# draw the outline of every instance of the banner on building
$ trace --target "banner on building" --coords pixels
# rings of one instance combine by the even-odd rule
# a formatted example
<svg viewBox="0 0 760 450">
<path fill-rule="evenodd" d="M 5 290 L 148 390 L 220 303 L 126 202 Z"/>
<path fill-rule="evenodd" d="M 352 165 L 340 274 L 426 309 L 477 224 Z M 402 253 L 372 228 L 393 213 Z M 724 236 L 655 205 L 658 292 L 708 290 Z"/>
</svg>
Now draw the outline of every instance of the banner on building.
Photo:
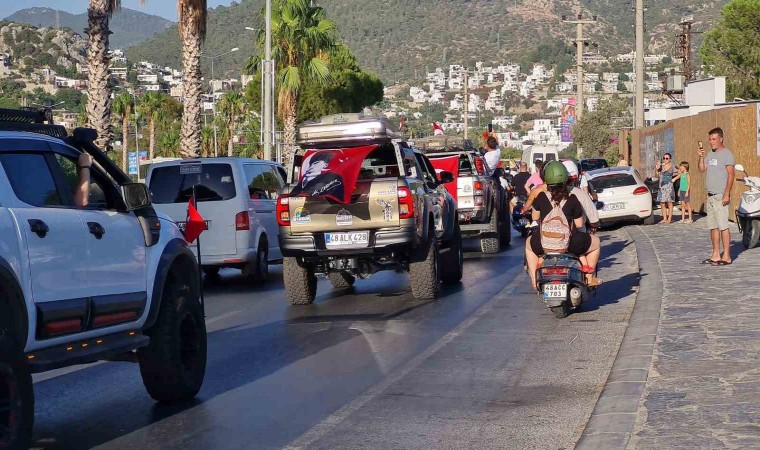
<svg viewBox="0 0 760 450">
<path fill-rule="evenodd" d="M 561 142 L 573 142 L 571 130 L 576 121 L 576 99 L 574 98 L 562 99 L 560 130 L 561 138 Z"/>
</svg>

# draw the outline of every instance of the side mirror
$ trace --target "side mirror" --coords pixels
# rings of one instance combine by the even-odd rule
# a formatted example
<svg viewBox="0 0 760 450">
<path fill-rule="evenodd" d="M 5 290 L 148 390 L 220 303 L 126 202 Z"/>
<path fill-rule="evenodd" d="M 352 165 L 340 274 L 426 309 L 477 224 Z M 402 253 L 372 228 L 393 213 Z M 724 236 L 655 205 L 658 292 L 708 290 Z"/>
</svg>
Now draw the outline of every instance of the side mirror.
<svg viewBox="0 0 760 450">
<path fill-rule="evenodd" d="M 744 166 L 741 164 L 736 164 L 735 167 L 736 170 L 741 171 L 746 173 L 745 170 Z"/>
<path fill-rule="evenodd" d="M 130 211 L 136 210 L 151 205 L 151 196 L 147 186 L 143 183 L 127 183 L 121 186 L 122 194 L 127 210 Z"/>
<path fill-rule="evenodd" d="M 454 181 L 454 174 L 448 171 L 441 171 L 439 175 L 439 179 L 442 184 L 444 184 L 449 183 Z"/>
</svg>

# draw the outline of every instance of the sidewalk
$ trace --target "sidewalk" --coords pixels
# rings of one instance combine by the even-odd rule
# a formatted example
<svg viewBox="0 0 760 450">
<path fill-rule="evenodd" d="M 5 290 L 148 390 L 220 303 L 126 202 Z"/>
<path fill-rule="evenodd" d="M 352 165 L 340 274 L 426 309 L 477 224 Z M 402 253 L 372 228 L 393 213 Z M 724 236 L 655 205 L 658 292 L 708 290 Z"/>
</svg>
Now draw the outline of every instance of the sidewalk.
<svg viewBox="0 0 760 450">
<path fill-rule="evenodd" d="M 599 403 L 590 422 L 603 425 L 584 432 L 579 448 L 622 448 L 637 449 L 760 448 L 760 288 L 760 248 L 744 251 L 737 228 L 732 225 L 732 266 L 720 267 L 699 264 L 710 255 L 710 242 L 705 217 L 693 224 L 675 224 L 628 228 L 636 244 L 641 270 L 641 289 L 626 337 L 631 336 L 638 340 L 638 353 L 619 355 L 607 384 L 605 391 L 616 385 L 620 391 L 617 395 L 601 396 L 600 401 L 615 402 L 606 414 L 598 414 Z M 651 297 L 661 292 L 661 308 L 655 312 L 659 299 Z M 643 354 L 652 348 L 651 365 L 646 363 L 649 357 Z M 637 395 L 638 404 L 631 402 Z"/>
</svg>

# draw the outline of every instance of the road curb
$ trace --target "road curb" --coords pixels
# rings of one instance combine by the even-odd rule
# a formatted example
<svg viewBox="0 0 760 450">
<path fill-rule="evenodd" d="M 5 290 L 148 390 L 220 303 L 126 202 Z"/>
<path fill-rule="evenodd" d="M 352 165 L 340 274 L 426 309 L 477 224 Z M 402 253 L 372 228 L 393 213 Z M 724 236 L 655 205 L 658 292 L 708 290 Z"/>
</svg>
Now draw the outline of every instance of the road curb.
<svg viewBox="0 0 760 450">
<path fill-rule="evenodd" d="M 589 420 L 575 448 L 576 450 L 617 449 L 626 449 L 636 422 L 640 399 L 645 387 L 652 361 L 655 343 L 658 331 L 663 289 L 662 273 L 652 242 L 639 227 L 635 226 L 626 229 L 635 246 L 639 268 L 639 288 L 632 314 L 619 350 L 605 385 Z"/>
</svg>

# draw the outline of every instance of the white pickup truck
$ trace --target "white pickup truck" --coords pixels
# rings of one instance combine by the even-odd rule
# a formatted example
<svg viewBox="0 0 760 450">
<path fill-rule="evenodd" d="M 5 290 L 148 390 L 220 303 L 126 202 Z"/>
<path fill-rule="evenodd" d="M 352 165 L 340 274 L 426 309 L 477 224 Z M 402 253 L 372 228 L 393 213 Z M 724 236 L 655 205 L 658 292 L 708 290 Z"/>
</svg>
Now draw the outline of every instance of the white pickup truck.
<svg viewBox="0 0 760 450">
<path fill-rule="evenodd" d="M 31 440 L 34 416 L 33 373 L 102 360 L 137 361 L 144 384 L 152 398 L 169 404 L 194 398 L 202 385 L 206 364 L 206 334 L 196 260 L 175 223 L 157 215 L 150 204 L 150 195 L 144 184 L 134 183 L 94 146 L 95 130 L 78 129 L 69 137 L 63 127 L 47 124 L 44 112 L 0 110 L 0 448 L 27 448 Z M 87 203 L 76 195 L 79 179 L 78 159 L 84 151 L 93 157 Z"/>
</svg>

